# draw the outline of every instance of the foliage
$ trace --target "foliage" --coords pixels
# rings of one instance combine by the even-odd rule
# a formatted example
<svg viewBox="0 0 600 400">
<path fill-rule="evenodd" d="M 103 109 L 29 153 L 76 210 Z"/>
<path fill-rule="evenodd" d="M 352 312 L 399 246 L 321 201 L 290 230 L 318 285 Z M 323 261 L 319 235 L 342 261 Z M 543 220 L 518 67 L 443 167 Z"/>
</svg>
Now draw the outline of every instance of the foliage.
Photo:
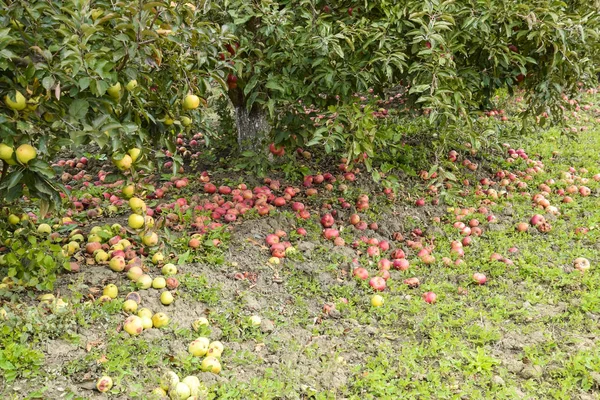
<svg viewBox="0 0 600 400">
<path fill-rule="evenodd" d="M 0 140 L 10 146 L 31 142 L 37 149 L 38 158 L 25 166 L 13 166 L 0 188 L 4 197 L 11 201 L 23 194 L 59 203 L 57 192 L 59 188 L 53 181 L 54 173 L 47 162 L 61 148 L 96 143 L 107 153 L 121 160 L 126 149 L 134 147 L 155 149 L 167 146 L 173 152 L 175 135 L 193 125 L 202 126 L 202 113 L 183 110 L 182 99 L 190 92 L 202 97 L 213 83 L 225 85 L 226 71 L 232 66 L 218 60 L 217 55 L 222 43 L 232 37 L 228 31 L 206 19 L 202 10 L 189 3 L 64 0 L 56 2 L 0 2 L 0 72 L 0 94 L 14 98 L 16 91 L 26 97 L 27 107 L 20 112 L 3 105 L 0 109 Z"/>
<path fill-rule="evenodd" d="M 350 159 L 358 153 L 357 147 L 366 150 L 373 145 L 374 137 L 366 129 L 358 140 L 354 138 L 358 130 L 336 128 L 336 138 L 322 135 L 322 127 L 312 127 L 311 119 L 337 103 L 346 104 L 357 93 L 366 93 L 371 89 L 382 97 L 385 89 L 404 83 L 408 91 L 405 102 L 411 110 L 421 110 L 438 129 L 457 122 L 473 123 L 479 110 L 491 107 L 490 101 L 498 88 L 506 88 L 512 93 L 517 87 L 524 90 L 528 106 L 526 113 L 536 115 L 544 114 L 558 122 L 562 118 L 561 95 L 575 93 L 580 82 L 594 81 L 600 54 L 598 36 L 600 21 L 597 2 L 566 2 L 554 0 L 538 0 L 516 4 L 511 0 L 486 1 L 470 0 L 448 1 L 387 0 L 330 2 L 310 0 L 267 1 L 255 2 L 233 0 L 225 2 L 212 2 L 211 18 L 229 25 L 240 41 L 228 46 L 223 56 L 235 60 L 235 77 L 230 79 L 230 96 L 237 101 L 242 96 L 246 107 L 266 109 L 275 123 L 275 141 L 308 142 L 346 151 Z"/>
<path fill-rule="evenodd" d="M 0 267 L 1 275 L 9 277 L 9 282 L 16 282 L 20 286 L 33 287 L 39 290 L 52 290 L 56 279 L 56 273 L 61 270 L 69 268 L 69 264 L 60 245 L 49 237 L 35 233 L 29 224 L 16 229 L 6 226 L 2 226 L 2 243 L 5 248 L 5 253 L 0 256 Z"/>
</svg>

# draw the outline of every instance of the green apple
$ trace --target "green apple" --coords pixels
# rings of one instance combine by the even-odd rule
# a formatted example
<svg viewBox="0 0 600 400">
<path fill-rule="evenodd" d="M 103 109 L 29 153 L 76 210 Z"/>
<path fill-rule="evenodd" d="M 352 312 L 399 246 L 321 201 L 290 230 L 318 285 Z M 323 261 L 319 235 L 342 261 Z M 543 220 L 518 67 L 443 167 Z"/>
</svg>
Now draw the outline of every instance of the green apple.
<svg viewBox="0 0 600 400">
<path fill-rule="evenodd" d="M 173 303 L 174 299 L 174 298 L 171 292 L 169 291 L 164 291 L 166 292 L 162 292 L 160 296 L 160 300 L 163 305 L 169 305 Z"/>
<path fill-rule="evenodd" d="M 116 100 L 118 100 L 121 96 L 121 90 L 122 88 L 120 82 L 117 82 L 116 84 L 112 86 L 107 89 L 107 94 L 108 92 L 109 96 Z"/>
<path fill-rule="evenodd" d="M 134 79 L 129 81 L 126 86 L 126 89 L 131 92 L 135 90 L 137 88 L 138 84 L 137 80 Z"/>
<path fill-rule="evenodd" d="M 170 263 L 167 263 L 169 264 L 165 264 L 162 268 L 161 271 L 163 275 L 168 276 L 176 275 L 177 273 L 177 268 L 174 264 Z"/>
<path fill-rule="evenodd" d="M 166 287 L 166 280 L 164 277 L 160 277 L 161 276 L 154 278 L 154 280 L 152 282 L 152 287 L 155 289 L 162 289 Z"/>
</svg>

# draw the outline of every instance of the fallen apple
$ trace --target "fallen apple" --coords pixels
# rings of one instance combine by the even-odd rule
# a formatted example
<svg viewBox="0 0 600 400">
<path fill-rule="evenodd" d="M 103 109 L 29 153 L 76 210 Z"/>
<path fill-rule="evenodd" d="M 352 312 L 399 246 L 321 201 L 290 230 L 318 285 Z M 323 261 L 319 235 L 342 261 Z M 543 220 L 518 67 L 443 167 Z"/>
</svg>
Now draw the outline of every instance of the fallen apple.
<svg viewBox="0 0 600 400">
<path fill-rule="evenodd" d="M 163 291 L 160 296 L 160 300 L 163 305 L 169 305 L 173 303 L 174 299 L 174 298 L 171 292 L 169 291 Z"/>
<path fill-rule="evenodd" d="M 161 271 L 163 275 L 168 276 L 176 275 L 177 273 L 177 268 L 174 264 L 170 263 L 167 263 L 169 264 L 165 264 L 162 268 Z"/>
<path fill-rule="evenodd" d="M 164 313 L 160 312 L 161 313 L 157 313 L 152 317 L 152 321 L 155 328 L 160 328 L 168 325 L 169 321 L 170 321 L 168 316 Z"/>
<path fill-rule="evenodd" d="M 127 300 L 123 303 L 122 308 L 124 312 L 132 314 L 137 312 L 138 304 L 133 300 Z"/>
<path fill-rule="evenodd" d="M 175 387 L 180 381 L 180 380 L 176 373 L 172 371 L 166 371 L 162 376 L 160 382 L 160 388 L 161 388 L 166 391 L 173 387 Z"/>
<path fill-rule="evenodd" d="M 192 323 L 192 327 L 194 331 L 198 331 L 199 330 L 201 326 L 209 326 L 209 322 L 207 318 L 203 317 L 200 317 Z"/>
<path fill-rule="evenodd" d="M 145 317 L 152 318 L 153 314 L 151 310 L 147 308 L 142 308 L 138 310 L 137 315 L 141 318 Z"/>
<path fill-rule="evenodd" d="M 149 329 L 150 329 L 153 327 L 153 323 L 151 318 L 147 316 L 144 316 L 140 317 L 142 321 L 142 325 L 144 329 L 144 330 Z"/>
<path fill-rule="evenodd" d="M 574 268 L 582 272 L 584 272 L 590 269 L 590 263 L 588 259 L 581 257 L 577 257 L 573 262 L 573 264 Z"/>
<path fill-rule="evenodd" d="M 119 256 L 112 258 L 109 263 L 109 268 L 114 271 L 116 272 L 120 272 L 124 270 L 126 265 L 125 260 L 123 257 Z M 102 254 L 99 251 L 96 256 L 96 260 L 99 261 L 98 258 L 98 254 Z M 108 253 L 107 256 L 108 258 Z"/>
<path fill-rule="evenodd" d="M 190 397 L 191 393 L 191 391 L 188 385 L 182 382 L 179 382 L 169 389 L 169 394 L 171 399 L 174 400 L 186 400 Z"/>
<path fill-rule="evenodd" d="M 111 299 L 115 299 L 118 295 L 118 289 L 116 285 L 112 284 L 108 284 L 108 285 L 104 287 L 103 291 L 103 295 L 109 296 Z"/>
<path fill-rule="evenodd" d="M 99 392 L 104 393 L 108 391 L 112 388 L 113 384 L 112 378 L 111 378 L 107 376 L 102 376 L 97 380 L 96 387 Z"/>
<path fill-rule="evenodd" d="M 202 385 L 199 379 L 195 376 L 186 376 L 181 382 L 185 383 L 190 389 L 191 395 L 192 397 L 190 397 L 186 400 L 193 398 L 193 396 L 197 396 L 200 395 L 200 390 L 201 392 Z"/>
<path fill-rule="evenodd" d="M 152 287 L 155 289 L 162 289 L 166 287 L 166 280 L 164 277 L 160 277 L 161 276 L 154 278 L 154 280 L 152 282 Z"/>
<path fill-rule="evenodd" d="M 189 353 L 197 357 L 201 357 L 206 355 L 209 349 L 210 340 L 205 337 L 200 337 L 191 342 L 188 348 Z"/>
<path fill-rule="evenodd" d="M 384 303 L 384 298 L 380 295 L 375 295 L 371 297 L 371 305 L 374 307 L 381 307 Z"/>
<path fill-rule="evenodd" d="M 143 326 L 142 319 L 136 315 L 131 315 L 126 319 L 124 323 L 123 328 L 126 332 L 133 336 L 136 336 L 142 333 L 143 329 Z"/>
<path fill-rule="evenodd" d="M 218 359 L 214 357 L 205 357 L 201 364 L 201 370 L 205 372 L 211 372 L 216 374 L 220 373 L 221 369 L 221 365 Z"/>
<path fill-rule="evenodd" d="M 138 288 L 142 290 L 144 290 L 148 289 L 152 286 L 153 282 L 153 280 L 149 275 L 145 274 L 144 274 L 140 276 L 136 282 Z"/>
<path fill-rule="evenodd" d="M 430 304 L 435 303 L 437 299 L 437 295 L 435 293 L 431 292 L 427 292 L 423 294 L 423 297 L 424 301 Z"/>
</svg>

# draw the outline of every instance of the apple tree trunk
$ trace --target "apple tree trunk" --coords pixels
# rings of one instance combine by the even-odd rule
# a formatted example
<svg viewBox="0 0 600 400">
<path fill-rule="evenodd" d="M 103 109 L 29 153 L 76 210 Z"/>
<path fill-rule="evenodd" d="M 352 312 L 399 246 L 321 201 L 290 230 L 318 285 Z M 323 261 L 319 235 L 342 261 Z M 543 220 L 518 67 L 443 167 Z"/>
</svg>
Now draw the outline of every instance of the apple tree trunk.
<svg viewBox="0 0 600 400">
<path fill-rule="evenodd" d="M 257 152 L 262 150 L 266 150 L 266 144 L 268 136 L 271 130 L 271 126 L 266 111 L 255 104 L 249 111 L 246 106 L 245 97 L 240 89 L 236 88 L 229 91 L 229 97 L 234 107 L 239 151 L 251 150 Z"/>
<path fill-rule="evenodd" d="M 243 105 L 235 106 L 235 114 L 238 139 L 238 145 L 241 151 L 250 149 L 255 151 L 265 146 L 266 139 L 271 127 L 265 112 L 255 107 L 248 112 L 247 108 Z"/>
</svg>

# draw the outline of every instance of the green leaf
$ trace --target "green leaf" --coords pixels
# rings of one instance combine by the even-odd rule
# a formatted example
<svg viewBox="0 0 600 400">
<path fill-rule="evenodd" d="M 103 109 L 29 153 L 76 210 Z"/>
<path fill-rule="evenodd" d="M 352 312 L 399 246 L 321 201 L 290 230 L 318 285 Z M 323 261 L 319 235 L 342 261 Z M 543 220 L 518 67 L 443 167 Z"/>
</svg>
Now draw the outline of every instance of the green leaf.
<svg viewBox="0 0 600 400">
<path fill-rule="evenodd" d="M 73 101 L 69 107 L 69 115 L 78 120 L 84 119 L 86 115 L 87 115 L 89 107 L 89 105 L 88 101 L 82 99 L 78 99 L 74 101 Z"/>
<path fill-rule="evenodd" d="M 50 90 L 54 87 L 55 83 L 55 79 L 51 76 L 47 76 L 42 79 L 42 85 L 46 90 Z"/>
<path fill-rule="evenodd" d="M 274 80 L 270 80 L 266 83 L 265 87 L 270 89 L 277 90 L 281 92 L 285 92 L 285 90 L 279 83 Z"/>
</svg>

